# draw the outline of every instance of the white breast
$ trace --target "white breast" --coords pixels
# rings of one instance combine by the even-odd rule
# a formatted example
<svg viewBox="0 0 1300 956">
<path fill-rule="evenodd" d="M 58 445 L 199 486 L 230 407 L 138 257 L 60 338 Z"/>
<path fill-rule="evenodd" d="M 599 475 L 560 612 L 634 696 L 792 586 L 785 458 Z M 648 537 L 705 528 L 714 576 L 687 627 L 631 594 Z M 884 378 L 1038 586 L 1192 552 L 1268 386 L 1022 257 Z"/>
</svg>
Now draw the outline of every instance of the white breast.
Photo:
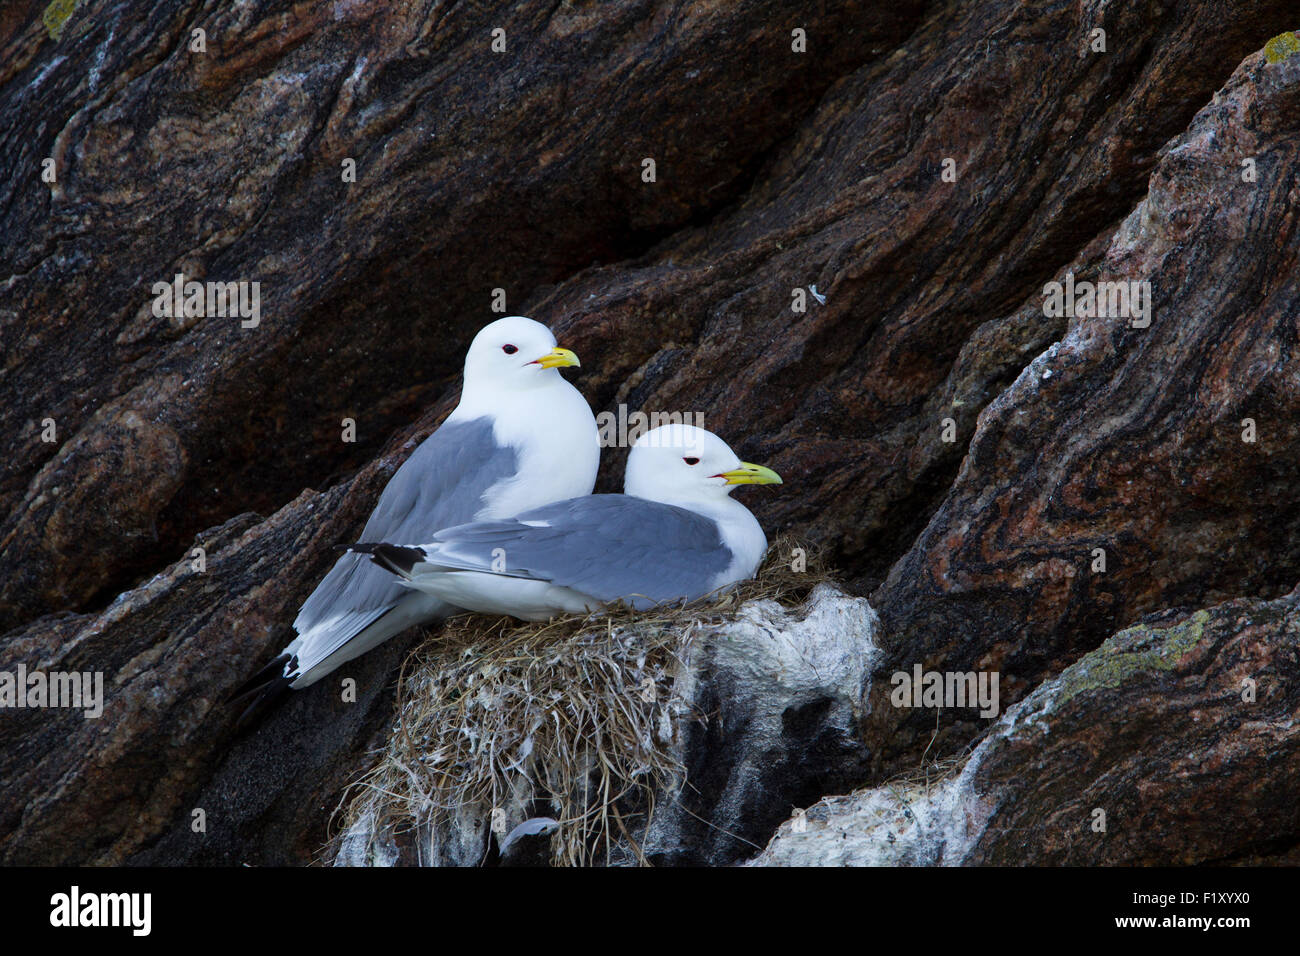
<svg viewBox="0 0 1300 956">
<path fill-rule="evenodd" d="M 496 483 L 485 494 L 485 505 L 475 516 L 476 520 L 511 517 L 540 505 L 592 493 L 599 463 L 599 435 L 591 409 L 579 392 L 557 375 L 555 385 L 526 391 L 495 409 L 494 437 L 498 443 L 513 446 L 519 456 L 517 474 Z"/>
<path fill-rule="evenodd" d="M 697 505 L 695 509 L 713 518 L 718 524 L 723 542 L 732 553 L 733 559 L 727 569 L 719 574 L 712 583 L 713 590 L 752 578 L 757 571 L 767 548 L 767 539 L 758 521 L 744 505 L 729 498 L 725 498 L 706 509 Z"/>
</svg>

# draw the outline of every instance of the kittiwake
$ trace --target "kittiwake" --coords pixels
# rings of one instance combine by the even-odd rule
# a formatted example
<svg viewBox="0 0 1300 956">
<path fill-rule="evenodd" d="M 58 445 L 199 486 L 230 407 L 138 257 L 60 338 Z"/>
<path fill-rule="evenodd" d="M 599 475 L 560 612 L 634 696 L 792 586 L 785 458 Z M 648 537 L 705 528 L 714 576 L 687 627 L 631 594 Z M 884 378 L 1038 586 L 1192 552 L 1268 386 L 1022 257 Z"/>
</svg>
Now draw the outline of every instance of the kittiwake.
<svg viewBox="0 0 1300 956">
<path fill-rule="evenodd" d="M 559 374 L 558 368 L 580 365 L 575 353 L 559 347 L 548 327 L 520 315 L 495 320 L 477 333 L 466 355 L 461 401 L 441 426 L 414 450 L 389 481 L 363 531 L 365 539 L 410 542 L 431 540 L 439 529 L 475 521 L 507 518 L 543 504 L 591 493 L 599 463 L 599 436 L 593 413 L 583 396 Z M 303 605 L 293 624 L 298 635 L 275 660 L 237 690 L 235 699 L 253 701 L 240 720 L 245 724 L 289 688 L 301 689 L 410 626 L 446 617 L 455 610 L 434 593 L 410 588 L 363 557 L 344 553 Z"/>
<path fill-rule="evenodd" d="M 690 425 L 671 424 L 646 432 L 629 451 L 623 494 L 586 495 L 534 508 L 507 520 L 478 521 L 441 530 L 426 543 L 412 544 L 396 538 L 353 545 L 353 552 L 367 554 L 409 588 L 465 609 L 535 621 L 563 613 L 586 613 L 620 600 L 639 610 L 664 603 L 694 600 L 753 577 L 767 548 L 767 539 L 758 521 L 744 505 L 728 497 L 738 484 L 781 484 L 781 478 L 769 468 L 740 461 L 727 444 L 711 432 Z"/>
</svg>

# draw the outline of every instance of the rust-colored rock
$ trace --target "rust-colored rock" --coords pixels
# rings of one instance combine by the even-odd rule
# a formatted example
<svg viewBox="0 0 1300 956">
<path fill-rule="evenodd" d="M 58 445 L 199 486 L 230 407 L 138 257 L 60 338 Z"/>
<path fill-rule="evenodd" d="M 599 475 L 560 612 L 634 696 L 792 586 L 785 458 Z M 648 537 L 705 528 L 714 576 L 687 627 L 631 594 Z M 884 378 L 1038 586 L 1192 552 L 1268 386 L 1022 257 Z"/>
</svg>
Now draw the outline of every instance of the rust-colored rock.
<svg viewBox="0 0 1300 956">
<path fill-rule="evenodd" d="M 124 0 L 87 0 L 51 39 L 33 3 L 25 20 L 0 20 L 0 116 L 7 117 L 10 171 L 0 182 L 4 242 L 0 252 L 0 426 L 12 451 L 0 461 L 0 539 L 19 527 L 39 536 L 39 517 L 17 506 L 47 489 L 42 468 L 59 467 L 76 438 L 127 407 L 174 430 L 188 460 L 171 494 L 137 501 L 142 518 L 156 525 L 162 553 L 182 547 L 195 533 L 244 511 L 272 512 L 308 487 L 360 466 L 446 389 L 473 334 L 492 314 L 494 288 L 515 313 L 537 288 L 591 264 L 639 253 L 669 232 L 734 200 L 767 150 L 790 132 L 832 81 L 887 52 L 914 27 L 921 2 L 834 4 L 798 17 L 778 0 L 695 3 L 565 4 L 275 3 L 194 13 L 186 3 L 148 11 Z M 153 315 L 153 283 L 186 280 L 260 282 L 260 322 L 246 329 L 238 317 L 174 320 Z M 71 605 L 49 600 L 49 585 L 0 594 L 0 628 Z M 126 540 L 101 555 L 119 590 L 146 570 Z M 813 56 L 791 51 L 791 29 L 803 22 L 813 33 Z M 15 573 L 22 554 L 0 553 L 0 581 Z M 55 420 L 61 440 L 42 443 L 37 422 Z M 358 421 L 355 445 L 338 440 L 345 416 Z M 193 52 L 192 29 L 206 30 L 206 53 Z M 645 158 L 656 161 L 656 182 L 642 182 Z M 55 183 L 40 179 L 46 158 L 54 160 Z M 505 53 L 491 49 L 497 29 L 504 31 Z"/>
<path fill-rule="evenodd" d="M 296 608 L 364 519 L 384 479 L 448 409 L 464 347 L 503 288 L 508 309 L 545 320 L 584 360 L 579 384 L 597 409 L 695 411 L 742 454 L 776 466 L 791 493 L 747 501 L 767 527 L 814 539 L 881 613 L 884 657 L 864 732 L 875 784 L 929 747 L 934 718 L 892 710 L 881 696 L 895 667 L 997 668 L 1010 703 L 1147 613 L 1288 592 L 1300 572 L 1297 478 L 1295 184 L 1300 57 L 1259 53 L 1268 37 L 1298 26 L 1284 0 L 1166 3 L 776 3 L 270 3 L 198 13 L 178 2 L 146 11 L 122 0 L 19 4 L 0 10 L 0 106 L 8 166 L 0 181 L 0 390 L 0 665 L 101 668 L 112 691 L 101 721 L 49 710 L 0 714 L 0 861 L 305 862 L 320 848 L 341 790 L 386 722 L 401 640 L 337 675 L 358 678 L 359 703 L 343 705 L 335 682 L 298 695 L 258 733 L 235 742 L 223 696 L 283 645 Z M 1044 316 L 1042 287 L 1072 271 L 1078 280 L 1150 279 L 1155 294 L 1152 326 Z M 156 318 L 151 287 L 179 273 L 196 280 L 260 282 L 260 321 Z M 944 717 L 933 754 L 960 751 L 987 727 Z M 209 811 L 208 839 L 189 839 L 193 808 Z M 615 487 L 623 457 L 611 449 L 600 487 Z M 807 30 L 808 54 L 791 49 L 794 28 Z M 341 441 L 342 419 L 356 419 L 358 441 Z M 189 565 L 195 543 L 206 547 L 206 571 Z M 1096 547 L 1106 550 L 1105 574 L 1089 571 Z"/>
<path fill-rule="evenodd" d="M 1216 865 L 1294 860 L 1300 825 L 1294 789 L 1300 774 L 1300 592 L 1274 601 L 1238 600 L 1190 613 L 1168 615 L 1125 629 L 1039 687 L 998 723 L 957 774 L 925 785 L 903 784 L 824 800 L 805 812 L 798 831 L 788 822 L 755 862 L 766 865 L 850 864 L 967 865 Z"/>
<path fill-rule="evenodd" d="M 1300 57 L 1272 65 L 1260 53 L 1248 58 L 1186 131 L 1163 150 L 1147 196 L 1116 230 L 1097 274 L 1106 280 L 1149 281 L 1154 297 L 1150 328 L 1133 328 L 1127 319 L 1081 317 L 982 412 L 960 473 L 928 526 L 873 597 L 886 625 L 887 671 L 920 659 L 952 670 L 999 669 L 1004 693 L 1014 699 L 1117 628 L 1161 607 L 1201 605 L 1240 593 L 1274 595 L 1290 590 L 1300 573 L 1300 515 L 1293 505 L 1300 479 L 1300 398 L 1294 354 L 1300 293 L 1294 277 L 1300 243 L 1294 213 L 1298 196 L 1289 173 L 1300 160 Z M 930 740 L 933 719 L 876 709 L 884 762 Z M 955 727 L 939 751 L 969 740 L 969 725 Z M 1246 159 L 1254 160 L 1258 179 L 1243 181 Z"/>
</svg>

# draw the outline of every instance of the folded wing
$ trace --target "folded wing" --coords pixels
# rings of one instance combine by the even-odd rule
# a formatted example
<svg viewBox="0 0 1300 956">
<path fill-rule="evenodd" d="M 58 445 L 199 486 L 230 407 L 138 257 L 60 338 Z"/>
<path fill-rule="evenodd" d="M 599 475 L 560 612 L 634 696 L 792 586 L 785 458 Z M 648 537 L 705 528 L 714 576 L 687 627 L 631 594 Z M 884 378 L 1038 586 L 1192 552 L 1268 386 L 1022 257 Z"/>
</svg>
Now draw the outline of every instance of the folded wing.
<svg viewBox="0 0 1300 956">
<path fill-rule="evenodd" d="M 483 496 L 493 485 L 517 473 L 517 455 L 513 448 L 496 444 L 491 421 L 487 417 L 445 424 L 427 438 L 395 473 L 384 490 L 363 532 L 364 539 L 408 543 L 429 541 L 440 528 L 470 521 L 483 505 Z M 304 604 L 293 624 L 300 637 L 288 648 L 297 658 L 300 671 L 306 672 L 372 626 L 399 603 L 412 597 L 411 592 L 389 573 L 356 554 L 344 554 Z"/>
<path fill-rule="evenodd" d="M 535 508 L 511 520 L 477 522 L 445 529 L 420 548 L 425 560 L 410 567 L 410 577 L 450 570 L 470 570 L 544 581 L 572 589 L 606 603 L 622 599 L 641 609 L 662 602 L 697 599 L 711 592 L 734 558 L 713 519 L 680 507 L 623 495 L 593 495 Z"/>
</svg>

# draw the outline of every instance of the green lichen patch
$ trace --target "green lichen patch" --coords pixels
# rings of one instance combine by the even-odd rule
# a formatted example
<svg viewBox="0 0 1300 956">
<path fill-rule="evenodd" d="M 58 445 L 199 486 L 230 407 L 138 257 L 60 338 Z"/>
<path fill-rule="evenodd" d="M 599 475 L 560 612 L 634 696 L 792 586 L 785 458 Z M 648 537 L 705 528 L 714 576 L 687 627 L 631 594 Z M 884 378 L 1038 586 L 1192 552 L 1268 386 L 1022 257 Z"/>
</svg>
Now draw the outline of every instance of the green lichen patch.
<svg viewBox="0 0 1300 956">
<path fill-rule="evenodd" d="M 52 0 L 43 12 L 42 21 L 51 39 L 58 40 L 61 35 L 64 25 L 79 4 L 80 0 Z"/>
<path fill-rule="evenodd" d="M 1264 45 L 1264 51 L 1268 64 L 1277 63 L 1300 51 L 1300 36 L 1293 32 L 1285 32 L 1271 39 Z"/>
<path fill-rule="evenodd" d="M 1063 705 L 1082 691 L 1116 688 L 1135 675 L 1171 671 L 1203 638 L 1205 625 L 1210 619 L 1209 611 L 1199 610 L 1186 620 L 1167 628 L 1136 625 L 1117 634 L 1061 674 L 1057 706 Z"/>
</svg>

